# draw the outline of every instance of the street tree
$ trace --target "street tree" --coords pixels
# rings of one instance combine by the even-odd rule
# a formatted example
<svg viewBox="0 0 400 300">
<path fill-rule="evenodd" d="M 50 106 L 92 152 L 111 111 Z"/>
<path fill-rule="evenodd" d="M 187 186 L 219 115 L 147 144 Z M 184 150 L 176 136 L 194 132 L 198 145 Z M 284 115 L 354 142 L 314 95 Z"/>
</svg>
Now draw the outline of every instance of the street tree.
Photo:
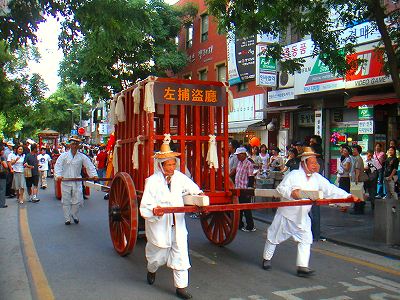
<svg viewBox="0 0 400 300">
<path fill-rule="evenodd" d="M 307 0 L 298 1 L 286 0 L 272 0 L 268 1 L 250 0 L 206 0 L 210 11 L 219 22 L 220 28 L 227 31 L 232 31 L 239 35 L 243 36 L 260 33 L 268 33 L 285 38 L 289 29 L 300 37 L 310 36 L 316 47 L 315 54 L 321 54 L 320 59 L 334 72 L 341 75 L 355 67 L 354 62 L 346 61 L 346 54 L 355 53 L 356 39 L 354 35 L 343 36 L 343 31 L 352 26 L 369 20 L 381 34 L 380 49 L 384 51 L 386 73 L 391 75 L 395 92 L 400 98 L 400 81 L 399 77 L 400 59 L 400 33 L 399 29 L 400 11 L 400 4 L 393 1 L 365 0 L 327 0 L 323 1 Z M 293 72 L 300 69 L 304 60 L 299 59 L 295 60 L 280 61 L 282 68 Z M 269 45 L 266 54 L 276 59 L 281 59 L 283 55 L 282 51 L 283 45 L 277 43 Z"/>
<path fill-rule="evenodd" d="M 107 99 L 114 93 L 130 85 L 139 79 L 143 79 L 150 75 L 163 76 L 168 71 L 177 72 L 183 68 L 187 61 L 186 55 L 178 50 L 174 40 L 181 27 L 181 12 L 160 0 L 111 0 L 107 1 L 99 0 L 91 1 L 73 1 L 69 3 L 72 13 L 66 16 L 62 24 L 62 33 L 59 41 L 65 57 L 60 67 L 60 74 L 63 82 L 72 82 L 85 87 L 85 91 L 90 93 L 92 99 Z"/>
</svg>

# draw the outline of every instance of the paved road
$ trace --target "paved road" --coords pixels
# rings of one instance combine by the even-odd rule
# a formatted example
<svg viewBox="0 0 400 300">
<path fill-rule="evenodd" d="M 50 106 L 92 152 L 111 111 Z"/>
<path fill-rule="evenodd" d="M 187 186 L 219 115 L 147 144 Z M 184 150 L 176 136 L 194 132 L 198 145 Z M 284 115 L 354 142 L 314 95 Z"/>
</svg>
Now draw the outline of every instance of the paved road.
<svg viewBox="0 0 400 300">
<path fill-rule="evenodd" d="M 260 265 L 267 224 L 256 223 L 258 230 L 253 233 L 240 232 L 231 244 L 223 248 L 214 246 L 207 241 L 201 229 L 199 221 L 187 217 L 190 239 L 190 249 L 192 267 L 190 271 L 190 290 L 195 299 L 291 299 L 400 299 L 400 265 L 398 261 L 325 242 L 313 245 L 311 265 L 317 272 L 317 276 L 309 279 L 295 277 L 296 244 L 290 241 L 278 246 L 271 271 L 262 270 Z M 36 251 L 50 290 L 56 300 L 80 299 L 175 299 L 171 270 L 165 268 L 158 271 L 155 286 L 149 286 L 146 281 L 146 266 L 144 254 L 145 241 L 139 240 L 132 254 L 126 257 L 119 257 L 113 249 L 108 230 L 107 215 L 107 201 L 103 200 L 102 193 L 94 193 L 81 211 L 81 223 L 78 225 L 64 226 L 61 205 L 54 197 L 52 188 L 41 192 L 41 202 L 37 204 L 27 203 L 28 222 Z M 31 272 L 34 277 L 37 268 Z"/>
</svg>

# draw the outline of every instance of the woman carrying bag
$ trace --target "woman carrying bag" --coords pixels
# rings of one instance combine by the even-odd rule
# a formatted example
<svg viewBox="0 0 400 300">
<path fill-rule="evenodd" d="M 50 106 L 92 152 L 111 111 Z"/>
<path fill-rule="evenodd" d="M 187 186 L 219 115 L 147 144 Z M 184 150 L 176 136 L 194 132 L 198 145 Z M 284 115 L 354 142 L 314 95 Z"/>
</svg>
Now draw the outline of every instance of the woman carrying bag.
<svg viewBox="0 0 400 300">
<path fill-rule="evenodd" d="M 12 186 L 13 188 L 16 192 L 17 196 L 17 200 L 20 204 L 24 204 L 25 196 L 26 184 L 24 172 L 24 162 L 25 156 L 23 153 L 23 146 L 17 146 L 16 151 L 16 155 L 15 153 L 11 153 L 8 158 L 8 160 L 10 163 L 14 171 L 13 181 Z"/>
</svg>

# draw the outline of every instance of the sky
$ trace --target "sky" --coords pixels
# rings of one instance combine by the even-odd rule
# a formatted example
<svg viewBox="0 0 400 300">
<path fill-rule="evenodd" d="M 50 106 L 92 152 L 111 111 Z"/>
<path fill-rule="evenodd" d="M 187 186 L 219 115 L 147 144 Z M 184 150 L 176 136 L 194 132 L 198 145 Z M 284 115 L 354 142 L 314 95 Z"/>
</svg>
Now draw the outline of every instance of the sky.
<svg viewBox="0 0 400 300">
<path fill-rule="evenodd" d="M 60 32 L 60 25 L 55 18 L 48 17 L 46 22 L 40 24 L 37 34 L 38 36 L 38 41 L 37 45 L 42 58 L 39 63 L 34 62 L 30 62 L 29 66 L 31 73 L 36 73 L 40 74 L 48 86 L 49 90 L 45 93 L 46 98 L 56 91 L 60 79 L 58 73 L 59 64 L 63 57 L 62 51 L 58 47 L 58 36 Z M 177 2 L 177 0 L 165 0 L 166 3 L 173 4 Z"/>
</svg>

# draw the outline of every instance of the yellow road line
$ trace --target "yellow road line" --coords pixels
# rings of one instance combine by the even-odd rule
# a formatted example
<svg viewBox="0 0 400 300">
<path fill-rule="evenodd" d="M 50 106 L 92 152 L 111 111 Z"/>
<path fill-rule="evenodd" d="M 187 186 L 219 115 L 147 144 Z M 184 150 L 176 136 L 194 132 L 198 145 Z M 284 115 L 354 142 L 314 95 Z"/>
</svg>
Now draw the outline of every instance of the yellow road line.
<svg viewBox="0 0 400 300">
<path fill-rule="evenodd" d="M 353 258 L 339 254 L 327 250 L 317 249 L 312 249 L 312 251 L 319 253 L 349 262 L 356 264 L 365 266 L 374 269 L 391 274 L 398 276 L 400 276 L 400 271 L 399 271 L 389 268 L 372 263 L 364 260 Z"/>
<path fill-rule="evenodd" d="M 37 254 L 31 234 L 28 222 L 27 214 L 27 210 L 25 207 L 21 207 L 19 211 L 20 234 L 21 234 L 23 249 L 26 259 L 26 263 L 29 274 L 30 273 L 33 284 L 34 290 L 36 294 L 36 299 L 45 300 L 54 300 L 55 298 L 49 284 Z"/>
</svg>

